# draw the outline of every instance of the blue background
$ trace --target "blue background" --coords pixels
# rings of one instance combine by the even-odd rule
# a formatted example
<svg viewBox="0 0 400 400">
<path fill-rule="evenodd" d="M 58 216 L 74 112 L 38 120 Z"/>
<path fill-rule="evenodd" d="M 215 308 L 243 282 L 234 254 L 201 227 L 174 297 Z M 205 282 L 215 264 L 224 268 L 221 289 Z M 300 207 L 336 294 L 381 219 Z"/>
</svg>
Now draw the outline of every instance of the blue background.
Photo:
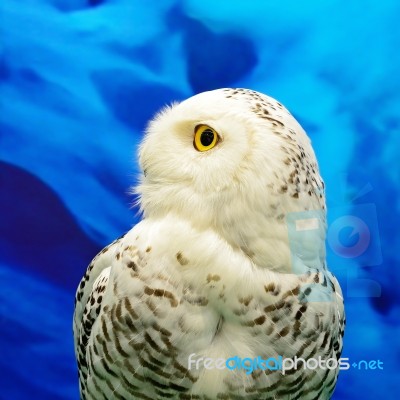
<svg viewBox="0 0 400 400">
<path fill-rule="evenodd" d="M 86 0 L 2 0 L 0 7 L 1 60 L 0 65 L 0 390 L 0 399 L 79 399 L 72 340 L 73 295 L 86 266 L 99 249 L 130 228 L 137 220 L 128 191 L 136 181 L 137 169 L 135 149 L 147 120 L 165 103 L 186 98 L 200 91 L 226 86 L 251 88 L 273 96 L 286 105 L 311 135 L 326 184 L 330 224 L 357 216 L 367 226 L 370 240 L 359 227 L 344 223 L 328 235 L 336 245 L 328 246 L 330 268 L 339 278 L 344 291 L 348 321 L 343 355 L 352 361 L 381 359 L 384 370 L 360 370 L 356 367 L 341 372 L 334 399 L 397 399 L 400 368 L 400 277 L 399 260 L 400 238 L 398 227 L 400 220 L 400 45 L 399 2 L 395 0 L 235 1 L 190 0 L 182 1 Z M 345 258 L 339 248 L 352 246 L 367 239 L 365 252 Z"/>
</svg>

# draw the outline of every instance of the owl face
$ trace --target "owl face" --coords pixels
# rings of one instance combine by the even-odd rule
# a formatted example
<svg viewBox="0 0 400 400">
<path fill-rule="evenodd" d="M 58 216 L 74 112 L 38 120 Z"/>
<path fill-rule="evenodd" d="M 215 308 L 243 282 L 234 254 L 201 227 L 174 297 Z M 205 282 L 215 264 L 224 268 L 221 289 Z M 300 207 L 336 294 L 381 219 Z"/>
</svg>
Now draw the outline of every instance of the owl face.
<svg viewBox="0 0 400 400">
<path fill-rule="evenodd" d="M 273 99 L 259 93 L 244 89 L 221 89 L 199 94 L 183 102 L 164 109 L 150 122 L 139 152 L 139 163 L 144 174 L 137 189 L 140 196 L 140 204 L 145 216 L 159 217 L 168 213 L 173 213 L 189 219 L 199 226 L 213 226 L 221 231 L 232 231 L 244 229 L 254 230 L 254 226 L 265 223 L 269 220 L 290 211 L 302 210 L 321 206 L 317 188 L 323 184 L 318 173 L 314 154 L 308 138 L 298 123 L 284 107 Z"/>
<path fill-rule="evenodd" d="M 213 96 L 208 92 L 193 97 L 179 104 L 163 110 L 149 125 L 145 139 L 140 149 L 140 164 L 146 175 L 146 180 L 158 184 L 162 182 L 174 185 L 179 185 L 183 183 L 190 186 L 193 192 L 203 196 L 212 195 L 216 192 L 225 190 L 237 180 L 240 170 L 244 166 L 246 157 L 251 151 L 251 124 L 245 109 L 241 108 L 235 112 L 229 109 L 229 102 L 219 96 Z"/>
</svg>

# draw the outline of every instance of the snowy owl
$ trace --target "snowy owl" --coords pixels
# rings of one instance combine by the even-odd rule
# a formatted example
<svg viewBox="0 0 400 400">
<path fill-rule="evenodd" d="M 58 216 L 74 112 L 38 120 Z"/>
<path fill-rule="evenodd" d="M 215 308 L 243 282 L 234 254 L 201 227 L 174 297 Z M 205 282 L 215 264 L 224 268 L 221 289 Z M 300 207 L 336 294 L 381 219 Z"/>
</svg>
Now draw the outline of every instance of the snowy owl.
<svg viewBox="0 0 400 400">
<path fill-rule="evenodd" d="M 75 349 L 79 370 L 81 399 L 250 399 L 254 400 L 281 399 L 325 400 L 330 398 L 337 381 L 345 322 L 342 293 L 336 278 L 327 270 L 325 259 L 326 216 L 324 186 L 309 138 L 293 116 L 276 100 L 255 91 L 244 89 L 221 89 L 199 94 L 162 110 L 149 124 L 139 149 L 140 181 L 135 189 L 143 216 L 142 221 L 99 253 L 89 266 L 77 290 L 74 320 Z"/>
</svg>

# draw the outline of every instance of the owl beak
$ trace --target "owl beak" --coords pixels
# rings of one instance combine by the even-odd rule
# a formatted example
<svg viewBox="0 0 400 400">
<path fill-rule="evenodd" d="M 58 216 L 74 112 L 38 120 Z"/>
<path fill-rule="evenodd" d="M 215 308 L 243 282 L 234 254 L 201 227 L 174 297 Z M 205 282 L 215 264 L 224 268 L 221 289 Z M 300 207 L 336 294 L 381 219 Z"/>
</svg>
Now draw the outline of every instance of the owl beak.
<svg viewBox="0 0 400 400">
<path fill-rule="evenodd" d="M 143 172 L 145 177 L 147 176 L 147 172 L 145 168 Z"/>
</svg>

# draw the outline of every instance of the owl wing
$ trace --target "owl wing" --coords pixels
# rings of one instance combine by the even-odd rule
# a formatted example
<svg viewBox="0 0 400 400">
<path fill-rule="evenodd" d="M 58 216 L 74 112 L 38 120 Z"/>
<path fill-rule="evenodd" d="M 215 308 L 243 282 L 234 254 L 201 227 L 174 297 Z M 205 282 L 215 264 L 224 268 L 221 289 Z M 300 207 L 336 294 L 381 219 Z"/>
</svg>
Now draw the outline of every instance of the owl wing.
<svg viewBox="0 0 400 400">
<path fill-rule="evenodd" d="M 272 399 L 275 394 L 279 398 L 328 399 L 334 388 L 338 369 L 315 371 L 300 368 L 282 375 L 282 371 L 255 371 L 249 377 L 244 371 L 191 369 L 188 360 L 192 354 L 226 359 L 235 355 L 242 357 L 310 357 L 327 359 L 340 357 L 344 322 L 343 302 L 339 286 L 335 278 L 327 271 L 309 272 L 301 276 L 274 272 L 254 265 L 240 250 L 233 249 L 213 232 L 197 231 L 186 222 L 171 217 L 158 221 L 144 220 L 129 232 L 124 239 L 115 242 L 96 257 L 83 280 L 84 284 L 78 289 L 75 316 L 75 339 L 81 382 L 82 399 L 119 398 L 157 399 L 161 398 L 186 399 L 193 395 L 213 398 L 233 395 L 252 400 Z M 328 294 L 329 299 L 318 298 L 319 290 Z"/>
<path fill-rule="evenodd" d="M 86 348 L 88 343 L 92 328 L 100 312 L 102 297 L 107 286 L 114 255 L 114 249 L 118 246 L 124 235 L 106 247 L 95 257 L 89 265 L 84 276 L 81 280 L 75 295 L 75 306 L 73 322 L 74 344 L 76 358 L 78 362 L 78 370 L 81 394 L 83 391 L 83 387 L 87 378 L 87 369 L 88 369 Z"/>
</svg>

